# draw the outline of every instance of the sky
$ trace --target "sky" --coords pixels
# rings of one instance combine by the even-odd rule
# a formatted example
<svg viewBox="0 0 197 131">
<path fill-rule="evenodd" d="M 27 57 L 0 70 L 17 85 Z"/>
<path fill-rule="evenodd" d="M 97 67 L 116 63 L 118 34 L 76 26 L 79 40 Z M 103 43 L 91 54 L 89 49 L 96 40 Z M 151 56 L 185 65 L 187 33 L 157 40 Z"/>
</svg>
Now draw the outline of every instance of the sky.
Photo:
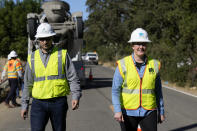
<svg viewBox="0 0 197 131">
<path fill-rule="evenodd" d="M 86 5 L 85 7 L 86 0 L 61 0 L 67 2 L 70 6 L 70 11 L 71 13 L 79 11 L 83 12 L 83 20 L 87 20 L 88 16 L 88 12 L 86 12 Z M 13 0 L 15 1 L 17 0 Z"/>
<path fill-rule="evenodd" d="M 86 0 L 61 0 L 67 2 L 70 6 L 70 12 L 72 13 L 73 12 L 82 11 L 83 13 L 83 18 L 85 21 L 88 17 L 88 13 L 86 11 L 86 5 L 85 7 Z"/>
<path fill-rule="evenodd" d="M 63 0 L 66 1 L 70 6 L 70 11 L 71 13 L 79 11 L 82 11 L 83 13 L 83 18 L 85 21 L 88 17 L 88 13 L 86 12 L 86 8 L 88 7 L 85 6 L 86 0 Z"/>
</svg>

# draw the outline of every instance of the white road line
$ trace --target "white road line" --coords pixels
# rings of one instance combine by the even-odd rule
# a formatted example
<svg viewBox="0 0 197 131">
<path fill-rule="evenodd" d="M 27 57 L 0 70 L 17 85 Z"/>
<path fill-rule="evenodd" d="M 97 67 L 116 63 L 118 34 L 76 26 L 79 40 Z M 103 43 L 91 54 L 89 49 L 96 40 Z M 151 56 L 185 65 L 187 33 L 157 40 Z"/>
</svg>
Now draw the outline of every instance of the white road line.
<svg viewBox="0 0 197 131">
<path fill-rule="evenodd" d="M 197 98 L 197 96 L 190 93 L 189 93 L 182 91 L 176 89 L 165 85 L 163 85 L 163 87 L 168 89 L 176 91 L 184 94 L 187 95 Z"/>
</svg>

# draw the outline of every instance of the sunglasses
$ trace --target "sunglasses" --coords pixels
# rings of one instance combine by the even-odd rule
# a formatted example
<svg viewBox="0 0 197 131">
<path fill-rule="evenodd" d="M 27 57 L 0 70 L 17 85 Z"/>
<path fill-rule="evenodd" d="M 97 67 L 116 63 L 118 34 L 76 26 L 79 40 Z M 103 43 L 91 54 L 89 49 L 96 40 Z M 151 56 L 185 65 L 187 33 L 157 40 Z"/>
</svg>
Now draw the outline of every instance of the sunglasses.
<svg viewBox="0 0 197 131">
<path fill-rule="evenodd" d="M 49 41 L 53 39 L 51 37 L 47 37 L 45 38 L 40 38 L 37 40 L 42 41 Z"/>
</svg>

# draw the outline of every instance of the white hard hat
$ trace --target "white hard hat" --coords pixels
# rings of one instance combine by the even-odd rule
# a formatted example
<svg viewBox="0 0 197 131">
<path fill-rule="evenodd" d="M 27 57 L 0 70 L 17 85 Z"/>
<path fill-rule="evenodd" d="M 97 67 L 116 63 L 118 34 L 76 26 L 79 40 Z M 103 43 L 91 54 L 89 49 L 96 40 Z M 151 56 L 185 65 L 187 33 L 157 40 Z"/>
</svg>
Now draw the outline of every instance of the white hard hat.
<svg viewBox="0 0 197 131">
<path fill-rule="evenodd" d="M 9 61 L 11 58 L 9 53 L 8 58 Z"/>
<path fill-rule="evenodd" d="M 14 50 L 10 52 L 9 56 L 12 57 L 17 57 L 18 55 L 17 54 Z"/>
<path fill-rule="evenodd" d="M 46 23 L 42 23 L 38 26 L 37 30 L 37 34 L 34 36 L 37 38 L 41 38 L 50 37 L 56 35 L 56 34 L 53 30 L 50 24 Z"/>
<path fill-rule="evenodd" d="M 151 42 L 148 38 L 148 34 L 145 30 L 141 28 L 138 28 L 131 33 L 130 41 L 129 39 L 128 43 L 139 42 Z"/>
</svg>

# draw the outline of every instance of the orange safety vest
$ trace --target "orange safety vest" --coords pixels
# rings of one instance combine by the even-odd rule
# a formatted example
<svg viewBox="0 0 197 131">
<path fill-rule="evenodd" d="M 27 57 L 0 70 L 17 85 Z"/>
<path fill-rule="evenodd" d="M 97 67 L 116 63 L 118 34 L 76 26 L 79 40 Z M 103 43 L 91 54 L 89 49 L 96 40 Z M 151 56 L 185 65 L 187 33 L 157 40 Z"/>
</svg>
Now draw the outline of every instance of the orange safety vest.
<svg viewBox="0 0 197 131">
<path fill-rule="evenodd" d="M 4 70 L 8 72 L 8 78 L 17 78 L 18 76 L 18 75 L 17 71 L 22 70 L 22 66 L 20 62 L 17 60 L 12 59 L 8 61 L 4 67 Z"/>
</svg>

